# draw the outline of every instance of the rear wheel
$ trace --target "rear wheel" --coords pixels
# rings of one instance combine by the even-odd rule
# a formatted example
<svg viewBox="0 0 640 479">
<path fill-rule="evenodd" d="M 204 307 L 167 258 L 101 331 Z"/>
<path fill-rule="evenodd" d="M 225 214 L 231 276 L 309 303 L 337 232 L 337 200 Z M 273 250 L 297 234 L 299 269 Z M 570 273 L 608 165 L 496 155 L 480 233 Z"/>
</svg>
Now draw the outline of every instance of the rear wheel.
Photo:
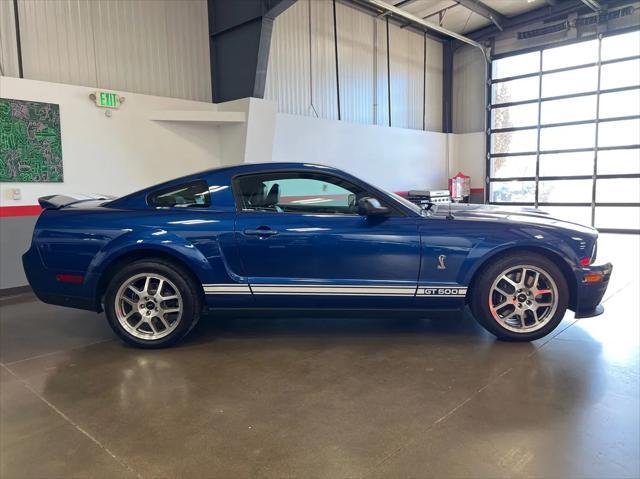
<svg viewBox="0 0 640 479">
<path fill-rule="evenodd" d="M 512 341 L 530 341 L 538 339 L 548 334 L 555 329 L 562 319 L 567 309 L 569 292 L 565 277 L 556 265 L 546 257 L 533 253 L 514 253 L 503 257 L 484 269 L 476 280 L 472 291 L 471 308 L 476 320 L 486 329 L 501 339 Z"/>
<path fill-rule="evenodd" d="M 114 331 L 127 343 L 144 348 L 156 348 L 169 346 L 183 338 L 199 319 L 201 307 L 200 295 L 194 283 L 188 275 L 174 265 L 159 259 L 137 261 L 125 267 L 113 276 L 108 286 L 105 298 L 105 311 L 109 322 Z"/>
</svg>

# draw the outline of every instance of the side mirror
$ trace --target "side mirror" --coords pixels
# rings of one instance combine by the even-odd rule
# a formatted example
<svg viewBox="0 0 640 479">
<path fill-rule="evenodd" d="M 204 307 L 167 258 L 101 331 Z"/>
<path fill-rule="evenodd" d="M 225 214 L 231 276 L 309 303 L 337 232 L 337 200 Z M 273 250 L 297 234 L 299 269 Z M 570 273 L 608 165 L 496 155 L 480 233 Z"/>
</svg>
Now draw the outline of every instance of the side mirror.
<svg viewBox="0 0 640 479">
<path fill-rule="evenodd" d="M 389 214 L 390 209 L 381 205 L 379 201 L 375 198 L 369 197 L 364 197 L 359 200 L 358 205 L 358 213 L 363 216 L 384 216 Z"/>
</svg>

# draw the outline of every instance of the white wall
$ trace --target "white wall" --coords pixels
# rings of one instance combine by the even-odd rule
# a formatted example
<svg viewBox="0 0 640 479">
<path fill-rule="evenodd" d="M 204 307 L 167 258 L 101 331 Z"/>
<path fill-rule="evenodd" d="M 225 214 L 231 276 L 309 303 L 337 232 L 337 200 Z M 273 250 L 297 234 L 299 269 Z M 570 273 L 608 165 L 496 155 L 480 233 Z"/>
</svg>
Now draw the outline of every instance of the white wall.
<svg viewBox="0 0 640 479">
<path fill-rule="evenodd" d="M 60 193 L 97 193 L 121 195 L 161 181 L 222 164 L 220 132 L 221 128 L 204 123 L 161 122 L 150 120 L 152 113 L 159 110 L 216 110 L 218 106 L 208 103 L 128 93 L 123 94 L 126 99 L 119 110 L 113 111 L 112 118 L 106 118 L 104 110 L 97 108 L 88 96 L 95 90 L 90 88 L 6 77 L 0 77 L 0 97 L 60 104 L 64 183 L 0 183 L 0 199 L 2 206 L 35 205 L 39 196 Z M 18 201 L 12 199 L 11 188 L 21 188 L 23 198 Z M 227 159 L 242 161 L 243 151 L 234 155 L 228 155 Z"/>
<path fill-rule="evenodd" d="M 276 101 L 280 112 L 329 119 L 338 119 L 338 97 L 332 0 L 299 0 L 275 20 L 266 83 L 265 98 Z M 388 100 L 389 94 L 387 59 L 387 33 L 385 20 L 344 4 L 336 3 L 338 66 L 341 119 L 346 121 L 387 126 L 389 122 Z M 391 124 L 398 127 L 442 131 L 442 43 L 407 28 L 401 28 L 392 22 L 389 27 L 389 53 L 391 76 Z"/>
<path fill-rule="evenodd" d="M 485 156 L 485 136 L 483 132 L 475 132 L 477 133 L 457 134 L 450 135 L 449 152 L 450 161 L 449 172 L 449 176 L 453 176 L 460 171 L 471 177 L 471 188 L 484 188 L 485 168 L 486 163 Z"/>
<path fill-rule="evenodd" d="M 371 183 L 393 191 L 406 191 L 411 189 L 438 188 L 447 188 L 446 168 L 447 134 L 398 128 L 392 128 L 297 116 L 278 113 L 271 161 L 311 162 L 332 166 L 345 170 Z"/>
<path fill-rule="evenodd" d="M 209 42 L 206 0 L 129 0 L 125 1 L 103 0 L 18 0 L 24 78 L 205 101 L 211 101 Z M 18 76 L 13 4 L 12 0 L 0 0 L 0 63 L 6 76 Z"/>
</svg>

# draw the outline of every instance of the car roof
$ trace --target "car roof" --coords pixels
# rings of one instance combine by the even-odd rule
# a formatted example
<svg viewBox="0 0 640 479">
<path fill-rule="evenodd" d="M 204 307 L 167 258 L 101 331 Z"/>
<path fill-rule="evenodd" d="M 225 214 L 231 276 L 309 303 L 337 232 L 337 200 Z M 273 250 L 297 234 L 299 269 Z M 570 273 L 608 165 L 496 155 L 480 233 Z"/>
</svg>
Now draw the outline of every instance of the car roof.
<svg viewBox="0 0 640 479">
<path fill-rule="evenodd" d="M 328 171 L 341 172 L 339 169 L 326 165 L 303 162 L 266 162 L 262 163 L 245 163 L 234 165 L 220 167 L 209 169 L 199 173 L 199 174 L 216 173 L 221 173 L 223 172 L 232 175 L 243 173 L 249 173 L 253 171 L 260 172 L 273 170 L 276 171 L 286 169 L 320 169 Z"/>
<path fill-rule="evenodd" d="M 264 172 L 288 170 L 326 171 L 340 174 L 349 178 L 353 178 L 352 175 L 335 168 L 329 166 L 317 164 L 298 162 L 266 162 L 262 163 L 245 163 L 214 168 L 209 169 L 179 177 L 157 184 L 147 187 L 111 201 L 109 205 L 113 207 L 134 207 L 146 204 L 146 195 L 153 191 L 169 187 L 185 182 L 199 180 L 207 177 L 212 181 L 227 181 L 237 175 Z"/>
</svg>

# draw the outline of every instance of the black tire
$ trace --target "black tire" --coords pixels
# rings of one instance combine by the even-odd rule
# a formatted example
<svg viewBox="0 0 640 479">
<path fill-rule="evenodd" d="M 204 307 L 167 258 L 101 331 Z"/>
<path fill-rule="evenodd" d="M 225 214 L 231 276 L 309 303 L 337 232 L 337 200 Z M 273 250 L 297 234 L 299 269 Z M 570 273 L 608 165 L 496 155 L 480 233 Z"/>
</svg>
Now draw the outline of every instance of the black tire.
<svg viewBox="0 0 640 479">
<path fill-rule="evenodd" d="M 139 260 L 125 266 L 111 278 L 107 287 L 104 300 L 104 309 L 110 326 L 119 337 L 127 343 L 136 347 L 150 349 L 167 347 L 173 345 L 179 341 L 191 331 L 200 318 L 202 307 L 201 291 L 189 275 L 179 266 L 159 258 Z M 120 300 L 117 298 L 119 289 L 133 278 L 142 274 L 160 275 L 169 280 L 178 292 L 181 299 L 181 314 L 176 314 L 175 322 L 171 324 L 172 331 L 159 339 L 136 337 L 121 324 L 116 309 Z"/>
<path fill-rule="evenodd" d="M 532 341 L 544 337 L 556 328 L 564 316 L 568 306 L 569 292 L 566 278 L 554 262 L 542 255 L 530 252 L 514 252 L 503 256 L 483 267 L 474 281 L 471 292 L 470 308 L 477 322 L 487 330 L 500 339 L 507 341 Z M 517 332 L 508 329 L 492 316 L 489 304 L 492 285 L 506 270 L 521 265 L 529 265 L 544 271 L 555 283 L 557 290 L 556 309 L 544 325 L 538 329 L 529 332 L 525 331 Z"/>
</svg>

